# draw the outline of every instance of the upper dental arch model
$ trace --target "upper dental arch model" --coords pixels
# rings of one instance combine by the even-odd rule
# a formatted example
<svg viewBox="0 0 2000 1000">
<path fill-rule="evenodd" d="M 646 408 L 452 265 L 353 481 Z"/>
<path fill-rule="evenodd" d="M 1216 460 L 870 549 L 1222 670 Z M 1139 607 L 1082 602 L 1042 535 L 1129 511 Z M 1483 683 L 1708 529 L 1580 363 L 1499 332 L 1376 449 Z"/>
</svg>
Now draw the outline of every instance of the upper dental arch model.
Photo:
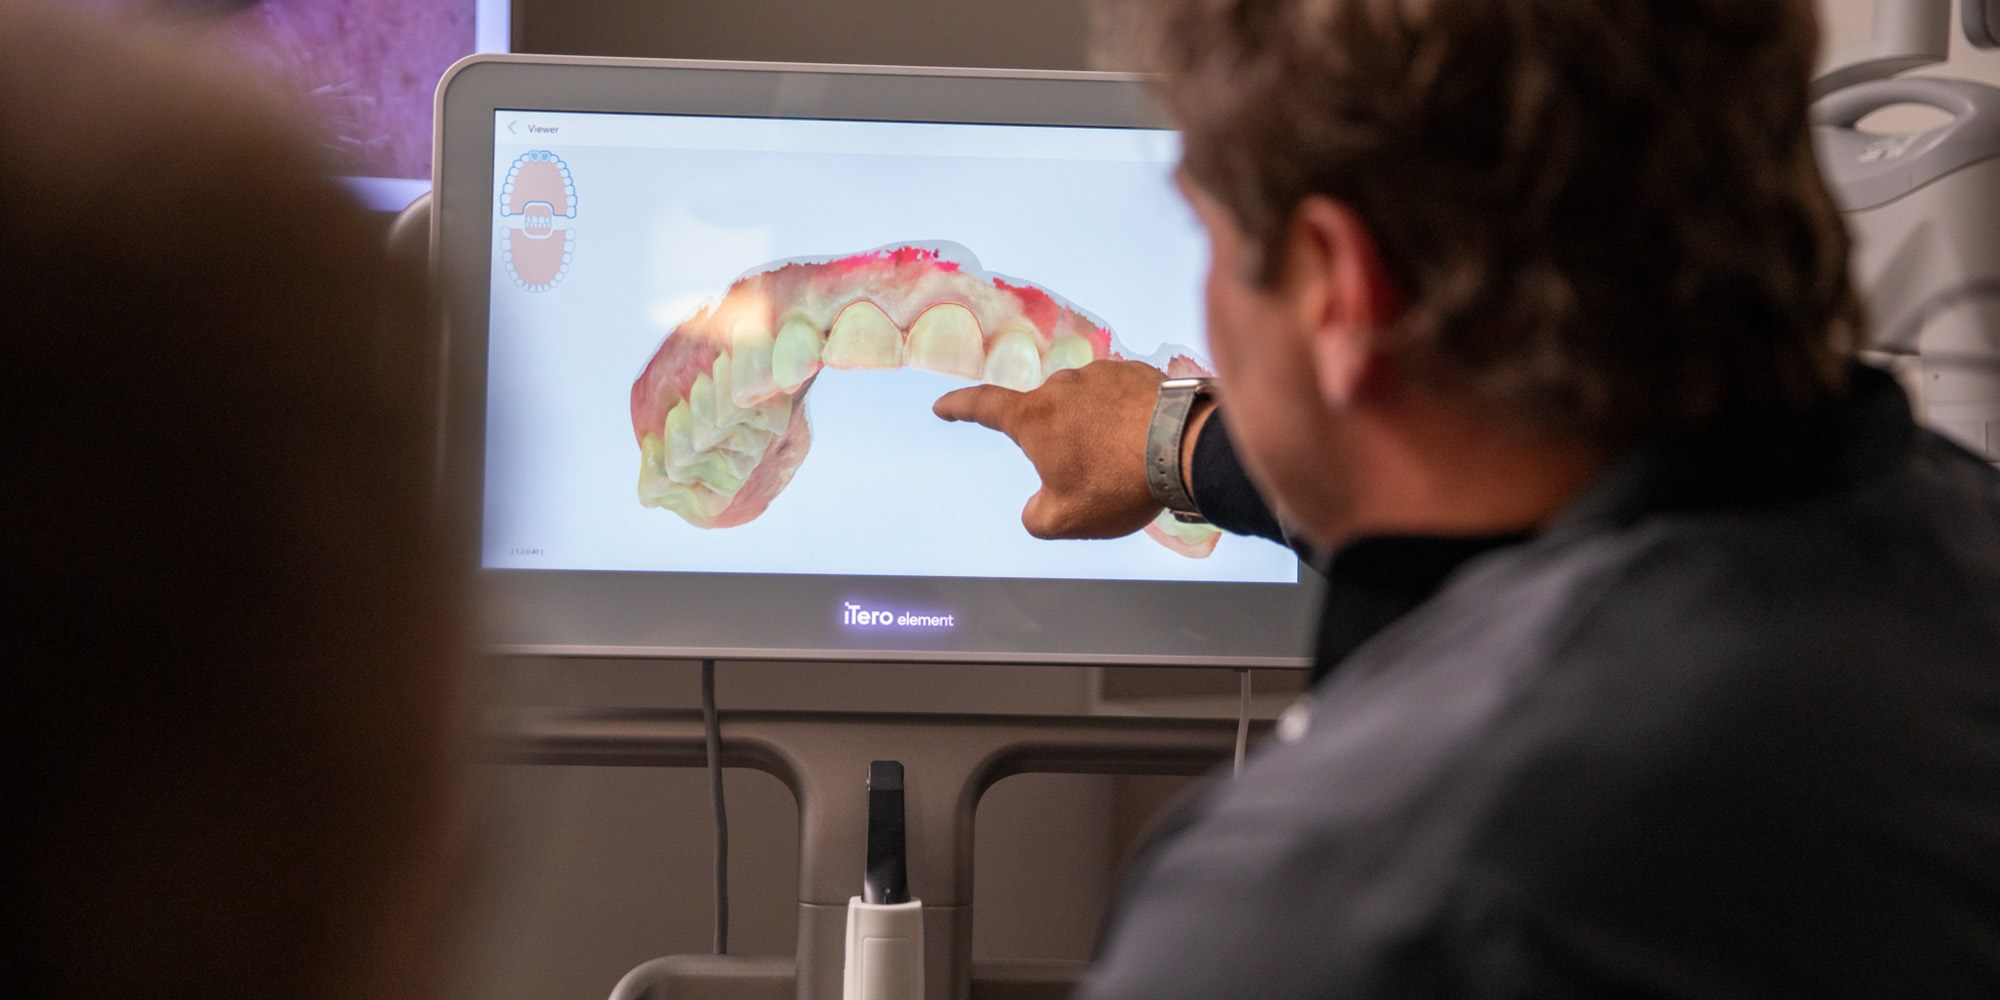
<svg viewBox="0 0 2000 1000">
<path fill-rule="evenodd" d="M 781 261 L 755 270 L 733 283 L 719 303 L 702 309 L 667 336 L 631 388 L 632 428 L 641 453 L 638 498 L 643 505 L 671 511 L 703 529 L 739 526 L 760 516 L 801 466 L 811 442 L 803 399 L 821 370 L 914 368 L 1023 391 L 1032 390 L 1057 371 L 1120 356 L 1109 330 L 1039 287 L 983 272 L 970 252 L 954 243 L 905 244 L 839 257 Z M 1200 559 L 1212 553 L 1220 533 L 1210 526 L 1181 524 L 1165 512 L 1145 529 L 1151 537 L 1182 555 Z M 1207 374 L 1196 361 L 1175 354 L 1165 367 L 1171 376 Z"/>
</svg>

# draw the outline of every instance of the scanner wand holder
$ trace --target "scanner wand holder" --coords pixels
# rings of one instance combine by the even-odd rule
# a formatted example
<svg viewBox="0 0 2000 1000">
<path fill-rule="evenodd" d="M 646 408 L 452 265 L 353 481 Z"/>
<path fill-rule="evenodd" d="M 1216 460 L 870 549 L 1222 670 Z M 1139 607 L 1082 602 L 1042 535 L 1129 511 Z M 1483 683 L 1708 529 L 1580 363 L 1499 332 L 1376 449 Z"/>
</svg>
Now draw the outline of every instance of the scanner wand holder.
<svg viewBox="0 0 2000 1000">
<path fill-rule="evenodd" d="M 847 918 L 842 1000 L 922 1000 L 924 993 L 924 948 L 922 902 L 909 896 L 904 805 L 904 772 L 900 761 L 875 761 L 869 766 L 866 862 L 862 895 L 849 898 Z"/>
</svg>

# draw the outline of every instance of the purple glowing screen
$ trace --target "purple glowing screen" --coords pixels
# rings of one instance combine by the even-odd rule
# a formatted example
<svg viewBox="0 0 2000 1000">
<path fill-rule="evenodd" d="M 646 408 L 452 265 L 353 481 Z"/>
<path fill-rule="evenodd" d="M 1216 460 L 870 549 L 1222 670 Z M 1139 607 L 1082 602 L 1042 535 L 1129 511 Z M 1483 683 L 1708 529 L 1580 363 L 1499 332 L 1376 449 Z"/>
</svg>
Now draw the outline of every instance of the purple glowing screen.
<svg viewBox="0 0 2000 1000">
<path fill-rule="evenodd" d="M 481 49 L 505 48 L 506 3 L 487 0 L 86 0 L 90 4 L 121 15 L 166 17 L 184 22 L 255 72 L 285 88 L 315 123 L 334 173 L 345 176 L 429 180 L 434 94 L 441 75 L 454 61 Z M 480 25 L 482 15 L 499 25 Z"/>
</svg>

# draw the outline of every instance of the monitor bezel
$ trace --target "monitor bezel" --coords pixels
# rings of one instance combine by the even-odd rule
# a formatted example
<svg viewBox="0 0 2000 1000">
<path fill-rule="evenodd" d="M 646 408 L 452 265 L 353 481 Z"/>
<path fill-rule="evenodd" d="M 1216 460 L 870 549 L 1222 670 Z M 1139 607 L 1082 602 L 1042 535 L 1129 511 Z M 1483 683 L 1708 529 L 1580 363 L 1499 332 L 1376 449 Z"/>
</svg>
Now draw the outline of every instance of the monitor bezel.
<svg viewBox="0 0 2000 1000">
<path fill-rule="evenodd" d="M 441 490 L 477 525 L 483 516 L 485 397 L 496 116 L 500 111 L 608 113 L 1170 129 L 1141 78 L 1134 74 L 478 54 L 457 62 L 438 87 L 434 144 L 433 266 L 444 294 L 443 391 L 439 417 Z M 1318 577 L 1301 562 L 1299 584 L 1209 584 L 1125 581 L 953 580 L 962 591 L 991 590 L 996 600 L 1035 606 L 1024 611 L 1060 622 L 1070 611 L 1059 598 L 1064 585 L 1120 587 L 1152 597 L 1153 627 L 1178 631 L 1198 645 L 1241 629 L 1244 613 L 1260 611 L 1271 621 L 1298 619 L 1297 642 L 1258 638 L 1270 647 L 1253 654 L 1213 651 L 942 650 L 885 639 L 865 649 L 700 643 L 672 637 L 597 636 L 618 629 L 608 623 L 656 608 L 679 574 L 478 569 L 490 650 L 504 654 L 749 660 L 1165 666 L 1308 669 L 1319 603 Z M 751 599 L 786 586 L 884 594 L 886 600 L 918 600 L 935 578 L 705 575 L 717 601 Z M 1173 613 L 1172 589 L 1229 586 L 1241 599 L 1200 614 Z M 703 609 L 681 605 L 681 617 L 701 616 Z"/>
</svg>

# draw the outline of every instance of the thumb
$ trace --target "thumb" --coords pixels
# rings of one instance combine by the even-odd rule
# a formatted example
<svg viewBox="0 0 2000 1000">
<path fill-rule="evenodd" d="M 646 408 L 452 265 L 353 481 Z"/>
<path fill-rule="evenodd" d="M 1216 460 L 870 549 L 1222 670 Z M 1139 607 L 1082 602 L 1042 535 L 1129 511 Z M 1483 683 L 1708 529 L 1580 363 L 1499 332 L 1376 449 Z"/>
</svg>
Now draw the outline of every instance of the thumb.
<svg viewBox="0 0 2000 1000">
<path fill-rule="evenodd" d="M 1038 489 L 1027 501 L 1022 514 L 1022 524 L 1031 536 L 1045 540 L 1060 538 L 1059 505 L 1047 495 L 1046 489 Z"/>
</svg>

